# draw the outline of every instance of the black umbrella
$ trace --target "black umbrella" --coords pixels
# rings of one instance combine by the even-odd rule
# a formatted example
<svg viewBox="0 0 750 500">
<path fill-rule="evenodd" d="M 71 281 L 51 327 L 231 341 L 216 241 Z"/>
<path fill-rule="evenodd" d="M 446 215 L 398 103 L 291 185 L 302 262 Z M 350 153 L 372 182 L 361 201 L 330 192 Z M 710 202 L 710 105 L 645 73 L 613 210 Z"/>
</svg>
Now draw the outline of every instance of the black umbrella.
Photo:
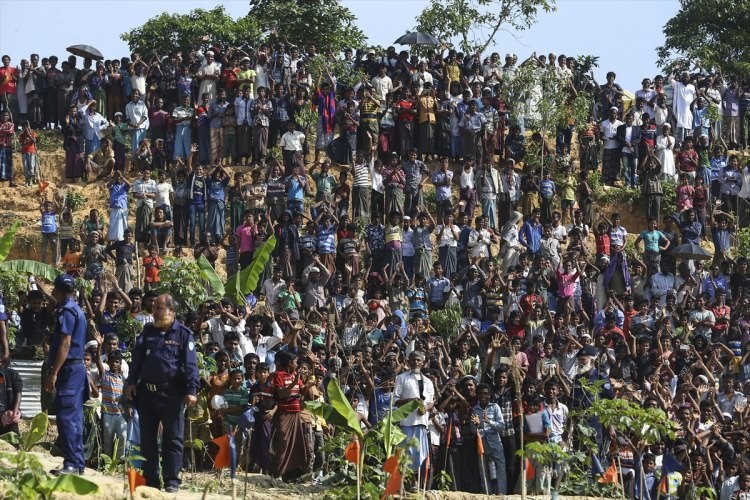
<svg viewBox="0 0 750 500">
<path fill-rule="evenodd" d="M 408 45 L 431 45 L 435 46 L 440 45 L 440 41 L 433 36 L 425 33 L 419 32 L 413 32 L 400 36 L 393 44 Z"/>
<path fill-rule="evenodd" d="M 678 246 L 673 249 L 671 253 L 672 257 L 690 260 L 709 260 L 713 258 L 712 254 L 695 243 L 687 243 Z"/>
<path fill-rule="evenodd" d="M 66 50 L 71 53 L 78 56 L 89 59 L 98 60 L 103 60 L 104 57 L 100 51 L 92 46 L 83 44 L 79 45 L 74 45 L 67 48 Z"/>
</svg>

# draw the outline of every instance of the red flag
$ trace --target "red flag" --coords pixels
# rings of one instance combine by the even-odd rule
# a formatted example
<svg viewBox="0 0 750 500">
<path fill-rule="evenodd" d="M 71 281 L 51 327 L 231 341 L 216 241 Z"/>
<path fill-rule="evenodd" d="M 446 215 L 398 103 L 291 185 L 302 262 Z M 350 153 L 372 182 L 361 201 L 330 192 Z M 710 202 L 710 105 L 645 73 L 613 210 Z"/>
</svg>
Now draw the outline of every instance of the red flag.
<svg viewBox="0 0 750 500">
<path fill-rule="evenodd" d="M 231 456 L 229 438 L 229 434 L 223 435 L 210 441 L 218 446 L 218 451 L 214 459 L 213 469 L 220 469 L 231 465 Z"/>
<path fill-rule="evenodd" d="M 610 483 L 617 485 L 619 484 L 617 469 L 613 462 L 610 466 L 598 480 L 598 482 L 603 484 Z"/>
<path fill-rule="evenodd" d="M 401 454 L 401 449 L 397 449 L 396 454 L 390 457 L 384 462 L 383 467 L 384 471 L 390 474 L 394 474 L 398 471 L 398 467 Z"/>
<path fill-rule="evenodd" d="M 346 460 L 350 462 L 355 464 L 359 464 L 360 452 L 360 444 L 357 438 L 353 437 L 352 439 L 346 448 L 345 452 L 345 456 Z"/>
<path fill-rule="evenodd" d="M 453 427 L 452 420 L 451 418 L 448 423 L 447 434 L 446 441 L 446 445 L 445 446 L 447 450 L 450 447 L 452 436 Z"/>
<path fill-rule="evenodd" d="M 398 449 L 395 454 L 391 456 L 384 462 L 383 467 L 384 471 L 388 473 L 390 476 L 387 482 L 383 497 L 384 498 L 389 495 L 395 495 L 400 493 L 402 481 L 402 476 L 399 470 L 399 463 L 402 452 L 402 450 Z"/>
<path fill-rule="evenodd" d="M 477 453 L 480 455 L 484 455 L 485 451 L 483 446 L 483 442 L 481 437 L 478 433 L 476 437 L 477 439 Z"/>
<path fill-rule="evenodd" d="M 129 489 L 131 496 L 133 495 L 137 487 L 146 485 L 145 478 L 135 469 L 130 468 L 127 472 Z"/>
<path fill-rule="evenodd" d="M 384 496 L 393 495 L 399 494 L 401 489 L 402 477 L 399 471 L 397 470 L 391 474 L 387 482 L 386 487 L 384 492 Z"/>
<path fill-rule="evenodd" d="M 535 477 L 535 469 L 530 459 L 526 458 L 525 460 L 526 472 L 525 476 L 527 481 L 532 481 Z"/>
</svg>

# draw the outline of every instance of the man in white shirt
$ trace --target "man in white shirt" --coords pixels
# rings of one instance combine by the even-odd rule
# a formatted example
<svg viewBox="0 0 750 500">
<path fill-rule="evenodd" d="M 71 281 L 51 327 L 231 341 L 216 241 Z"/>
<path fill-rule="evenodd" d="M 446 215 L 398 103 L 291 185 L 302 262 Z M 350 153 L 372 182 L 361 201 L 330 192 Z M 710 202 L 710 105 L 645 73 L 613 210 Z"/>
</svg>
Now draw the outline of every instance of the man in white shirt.
<svg viewBox="0 0 750 500">
<path fill-rule="evenodd" d="M 421 61 L 418 66 L 418 71 L 414 74 L 412 78 L 414 84 L 418 86 L 417 95 L 421 95 L 424 89 L 424 84 L 429 82 L 432 86 L 434 84 L 433 77 L 427 70 L 426 62 Z"/>
<path fill-rule="evenodd" d="M 287 121 L 287 132 L 282 135 L 280 145 L 286 170 L 286 175 L 290 175 L 295 166 L 299 167 L 301 173 L 304 175 L 303 146 L 305 139 L 305 134 L 295 129 L 297 123 L 293 120 Z"/>
<path fill-rule="evenodd" d="M 148 244 L 151 239 L 150 225 L 153 218 L 154 201 L 157 196 L 157 189 L 156 182 L 151 177 L 151 171 L 150 167 L 146 167 L 142 170 L 141 177 L 133 182 L 131 192 L 136 200 L 136 212 L 135 239 L 138 244 Z"/>
<path fill-rule="evenodd" d="M 278 298 L 279 294 L 286 285 L 285 281 L 281 277 L 281 268 L 278 266 L 274 266 L 272 274 L 272 278 L 266 280 L 262 285 L 260 292 L 260 294 L 265 295 L 267 307 L 275 313 L 280 313 Z"/>
<path fill-rule="evenodd" d="M 612 106 L 609 111 L 608 119 L 604 120 L 599 126 L 600 132 L 600 139 L 604 142 L 603 159 L 602 180 L 606 185 L 614 186 L 615 181 L 619 179 L 621 161 L 621 146 L 617 136 L 617 128 L 624 124 L 617 117 L 619 109 L 616 106 Z"/>
<path fill-rule="evenodd" d="M 133 161 L 135 161 L 135 157 L 138 150 L 145 137 L 147 131 L 149 127 L 148 110 L 145 104 L 141 99 L 141 93 L 137 90 L 133 90 L 131 97 L 131 101 L 126 105 L 125 112 L 126 121 L 131 130 L 131 156 Z"/>
<path fill-rule="evenodd" d="M 420 351 L 414 351 L 409 354 L 408 364 L 411 369 L 398 375 L 393 392 L 394 405 L 400 407 L 412 401 L 421 401 L 424 406 L 415 410 L 400 422 L 401 430 L 405 433 L 407 441 L 416 440 L 417 444 L 408 448 L 407 452 L 411 459 L 410 468 L 415 472 L 421 469 L 429 453 L 428 433 L 429 413 L 434 405 L 435 390 L 432 381 L 421 372 L 426 356 Z"/>
<path fill-rule="evenodd" d="M 691 106 L 696 97 L 696 90 L 694 85 L 690 83 L 690 72 L 684 71 L 681 75 L 679 82 L 670 78 L 670 83 L 674 85 L 674 89 L 673 104 L 672 108 L 676 119 L 676 129 L 675 138 L 679 146 L 686 137 L 692 135 L 693 117 Z"/>
<path fill-rule="evenodd" d="M 379 75 L 372 78 L 371 83 L 375 91 L 375 95 L 379 100 L 381 102 L 385 102 L 387 94 L 394 91 L 393 83 L 391 79 L 387 74 L 387 67 L 384 63 L 379 66 Z"/>
</svg>

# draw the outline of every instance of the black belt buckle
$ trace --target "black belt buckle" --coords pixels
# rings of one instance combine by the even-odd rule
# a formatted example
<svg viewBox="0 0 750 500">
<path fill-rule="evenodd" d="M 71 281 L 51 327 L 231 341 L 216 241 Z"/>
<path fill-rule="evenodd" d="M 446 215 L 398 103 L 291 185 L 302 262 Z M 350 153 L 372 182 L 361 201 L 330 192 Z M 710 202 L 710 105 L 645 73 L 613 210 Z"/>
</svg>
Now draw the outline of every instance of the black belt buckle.
<svg viewBox="0 0 750 500">
<path fill-rule="evenodd" d="M 158 390 L 158 386 L 157 384 L 149 383 L 145 383 L 145 385 L 146 389 L 150 392 L 157 392 Z"/>
</svg>

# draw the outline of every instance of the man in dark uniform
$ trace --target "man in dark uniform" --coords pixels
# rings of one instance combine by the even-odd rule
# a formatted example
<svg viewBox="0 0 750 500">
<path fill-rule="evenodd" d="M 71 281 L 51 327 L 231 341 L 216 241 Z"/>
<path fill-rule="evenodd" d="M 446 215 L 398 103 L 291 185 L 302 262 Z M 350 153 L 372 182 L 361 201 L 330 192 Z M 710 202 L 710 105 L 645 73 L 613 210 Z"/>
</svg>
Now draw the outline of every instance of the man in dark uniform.
<svg viewBox="0 0 750 500">
<path fill-rule="evenodd" d="M 75 300 L 75 279 L 70 275 L 64 274 L 56 278 L 52 295 L 57 302 L 55 330 L 50 342 L 48 362 L 51 368 L 45 384 L 48 392 L 56 391 L 55 401 L 57 410 L 58 442 L 64 458 L 63 467 L 52 471 L 52 474 L 83 474 L 85 466 L 83 443 L 84 422 L 83 417 L 83 405 L 88 396 L 88 384 L 86 371 L 83 360 L 87 331 L 86 319 L 84 313 Z"/>
<path fill-rule="evenodd" d="M 153 306 L 154 323 L 146 325 L 136 341 L 124 396 L 131 400 L 135 399 L 140 421 L 141 453 L 146 460 L 144 467 L 144 476 L 148 486 L 160 488 L 162 480 L 167 493 L 178 492 L 180 483 L 179 475 L 183 454 L 184 418 L 185 405 L 192 406 L 197 402 L 196 394 L 199 384 L 196 351 L 193 335 L 189 328 L 175 320 L 176 302 L 169 294 L 158 296 Z M 163 466 L 160 473 L 160 460 L 157 443 L 159 424 L 164 428 L 161 442 Z"/>
</svg>

